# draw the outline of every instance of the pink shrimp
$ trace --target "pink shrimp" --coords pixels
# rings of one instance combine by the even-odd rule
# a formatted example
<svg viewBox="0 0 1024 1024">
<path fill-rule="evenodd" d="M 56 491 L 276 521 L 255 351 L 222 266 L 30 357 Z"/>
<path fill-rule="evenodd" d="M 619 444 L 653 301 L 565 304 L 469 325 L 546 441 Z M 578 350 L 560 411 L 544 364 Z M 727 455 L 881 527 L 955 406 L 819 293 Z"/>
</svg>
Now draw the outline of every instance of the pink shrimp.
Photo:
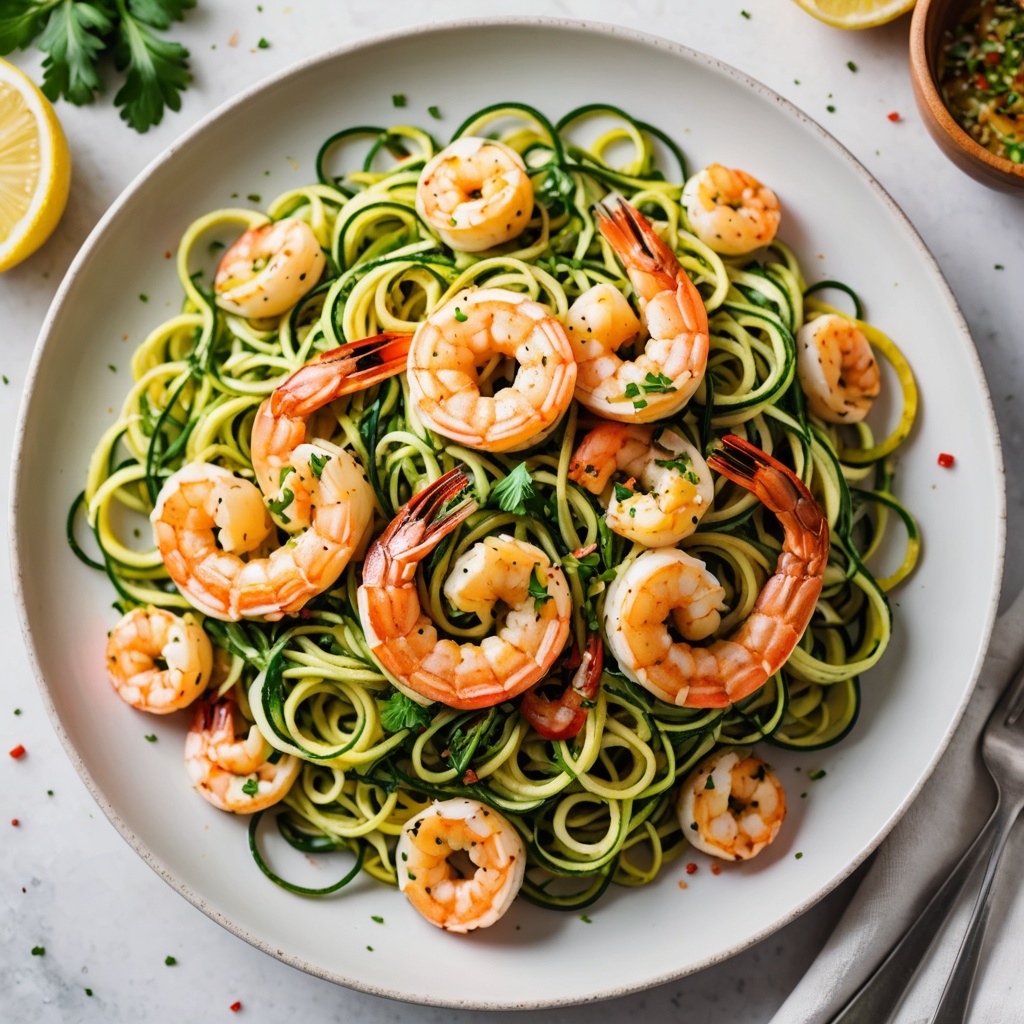
<svg viewBox="0 0 1024 1024">
<path fill-rule="evenodd" d="M 610 585 L 604 609 L 607 640 L 623 672 L 663 700 L 687 707 L 724 707 L 753 693 L 787 661 L 810 622 L 821 589 L 829 548 L 829 527 L 822 508 L 792 470 L 744 440 L 729 434 L 708 460 L 709 466 L 758 497 L 778 518 L 784 530 L 784 544 L 774 572 L 761 591 L 748 618 L 731 637 L 716 639 L 704 648 L 674 640 L 664 622 L 672 615 L 682 635 L 694 640 L 711 635 L 718 624 L 717 608 L 724 593 L 702 563 L 681 552 L 674 552 L 680 565 L 668 564 L 669 549 L 648 550 L 636 558 Z"/>
</svg>

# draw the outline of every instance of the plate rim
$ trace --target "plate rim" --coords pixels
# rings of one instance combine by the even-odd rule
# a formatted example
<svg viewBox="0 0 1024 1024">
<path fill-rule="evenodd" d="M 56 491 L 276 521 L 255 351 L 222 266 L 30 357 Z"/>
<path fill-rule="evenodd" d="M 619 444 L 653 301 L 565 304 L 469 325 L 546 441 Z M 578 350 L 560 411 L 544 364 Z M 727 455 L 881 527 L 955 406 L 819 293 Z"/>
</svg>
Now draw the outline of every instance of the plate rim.
<svg viewBox="0 0 1024 1024">
<path fill-rule="evenodd" d="M 909 218 L 863 163 L 849 149 L 798 106 L 751 75 L 707 53 L 648 32 L 597 20 L 528 15 L 500 15 L 426 22 L 370 35 L 308 56 L 248 86 L 215 107 L 175 138 L 124 187 L 88 234 L 65 273 L 41 325 L 27 373 L 13 439 L 8 511 L 11 528 L 8 544 L 12 570 L 13 595 L 24 645 L 45 710 L 69 760 L 93 799 L 123 839 L 160 878 L 213 921 L 257 949 L 308 974 L 357 991 L 418 1005 L 477 1010 L 543 1009 L 586 1004 L 622 997 L 674 981 L 726 960 L 761 941 L 796 920 L 847 879 L 881 844 L 917 797 L 944 754 L 974 693 L 987 650 L 1000 601 L 1006 554 L 1006 473 L 1002 444 L 990 390 L 976 346 L 957 299 L 936 260 Z M 782 110 L 796 122 L 815 133 L 817 140 L 841 158 L 884 205 L 943 291 L 956 328 L 966 343 L 965 351 L 985 400 L 984 407 L 995 448 L 992 453 L 998 494 L 995 574 L 978 648 L 967 687 L 943 737 L 914 786 L 863 849 L 847 866 L 778 920 L 723 951 L 681 968 L 637 982 L 617 985 L 587 996 L 494 1002 L 409 995 L 325 969 L 284 951 L 238 924 L 177 877 L 120 816 L 88 770 L 61 721 L 38 658 L 29 623 L 19 529 L 23 476 L 21 455 L 35 386 L 53 323 L 72 284 L 110 224 L 159 166 L 185 147 L 212 123 L 246 104 L 253 97 L 313 67 L 419 35 L 438 35 L 474 29 L 492 30 L 508 26 L 569 31 L 618 37 L 671 54 L 725 75 Z"/>
</svg>

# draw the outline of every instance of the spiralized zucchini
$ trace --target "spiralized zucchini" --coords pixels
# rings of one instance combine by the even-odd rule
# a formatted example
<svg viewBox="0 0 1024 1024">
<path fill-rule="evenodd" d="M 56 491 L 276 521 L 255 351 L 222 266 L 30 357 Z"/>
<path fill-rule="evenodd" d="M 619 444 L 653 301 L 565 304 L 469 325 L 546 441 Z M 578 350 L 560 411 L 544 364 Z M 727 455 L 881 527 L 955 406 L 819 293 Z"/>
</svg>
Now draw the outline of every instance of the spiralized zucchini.
<svg viewBox="0 0 1024 1024">
<path fill-rule="evenodd" d="M 188 461 L 210 461 L 251 478 L 249 439 L 256 407 L 275 387 L 317 353 L 383 331 L 408 331 L 459 289 L 484 284 L 525 292 L 563 317 L 574 298 L 598 281 L 632 292 L 622 270 L 597 232 L 591 206 L 611 189 L 620 192 L 656 226 L 700 291 L 709 313 L 711 340 L 706 380 L 672 426 L 706 453 L 724 433 L 737 433 L 793 467 L 824 507 L 832 534 L 831 553 L 815 618 L 788 663 L 755 694 L 724 710 L 669 706 L 627 679 L 608 654 L 598 694 L 576 739 L 548 742 L 533 731 L 513 701 L 477 712 L 403 702 L 368 653 L 355 606 L 361 566 L 353 561 L 335 587 L 281 623 L 205 621 L 221 656 L 216 686 L 236 699 L 277 750 L 303 758 L 305 767 L 278 817 L 282 835 L 301 850 L 347 849 L 358 855 L 358 867 L 385 882 L 394 883 L 393 844 L 405 821 L 435 798 L 469 794 L 510 816 L 527 843 L 530 866 L 523 894 L 546 907 L 580 908 L 598 897 L 610 882 L 643 885 L 686 845 L 673 807 L 676 782 L 717 745 L 763 742 L 809 750 L 837 742 L 855 724 L 862 676 L 883 656 L 892 626 L 885 592 L 911 572 L 919 545 L 913 519 L 892 494 L 892 455 L 911 429 L 916 401 L 912 375 L 893 341 L 862 321 L 873 347 L 896 367 L 905 412 L 893 436 L 877 444 L 867 425 L 838 428 L 808 418 L 796 375 L 794 336 L 811 304 L 797 256 L 777 240 L 756 260 L 718 257 L 690 232 L 679 199 L 687 171 L 683 154 L 666 134 L 608 105 L 575 109 L 555 123 L 520 103 L 503 103 L 474 113 L 455 133 L 497 136 L 525 157 L 537 201 L 528 230 L 499 250 L 467 255 L 444 248 L 414 209 L 418 173 L 440 145 L 416 126 L 350 128 L 327 139 L 317 158 L 318 182 L 278 195 L 262 214 L 236 208 L 213 211 L 185 229 L 176 267 L 185 297 L 181 312 L 155 328 L 134 354 L 132 387 L 116 422 L 95 447 L 84 491 L 69 516 L 69 540 L 85 560 L 107 572 L 125 609 L 145 602 L 178 610 L 188 604 L 169 581 L 157 551 L 133 538 L 165 478 Z M 575 408 L 553 438 L 517 456 L 493 455 L 448 444 L 417 421 L 403 376 L 334 402 L 317 423 L 317 435 L 351 448 L 366 469 L 377 501 L 377 533 L 411 495 L 458 464 L 466 467 L 481 508 L 429 560 L 419 580 L 420 600 L 441 630 L 457 639 L 484 635 L 479 620 L 448 607 L 440 590 L 449 564 L 482 536 L 505 531 L 540 546 L 566 572 L 573 600 L 573 638 L 581 645 L 601 620 L 605 586 L 632 550 L 629 542 L 608 531 L 596 500 L 566 477 L 579 430 Z M 215 307 L 211 274 L 222 246 L 252 224 L 287 216 L 308 221 L 329 258 L 325 277 L 290 313 L 274 321 L 245 321 Z M 727 591 L 726 633 L 747 615 L 781 548 L 777 523 L 751 496 L 727 485 L 685 548 L 706 562 Z M 865 564 L 891 533 L 892 512 L 905 528 L 905 557 L 886 580 L 876 579 Z M 502 509 L 493 489 L 524 462 L 534 489 L 522 515 Z M 76 516 L 84 511 L 101 556 L 91 559 L 74 539 Z M 262 865 L 253 820 L 252 849 Z"/>
</svg>

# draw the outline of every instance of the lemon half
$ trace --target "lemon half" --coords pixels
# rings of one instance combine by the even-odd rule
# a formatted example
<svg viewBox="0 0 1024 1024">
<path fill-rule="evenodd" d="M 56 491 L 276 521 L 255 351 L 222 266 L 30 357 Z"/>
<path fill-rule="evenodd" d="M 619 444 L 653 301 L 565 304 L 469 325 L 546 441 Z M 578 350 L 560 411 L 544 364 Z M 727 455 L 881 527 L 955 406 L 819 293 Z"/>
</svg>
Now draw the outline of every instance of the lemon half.
<svg viewBox="0 0 1024 1024">
<path fill-rule="evenodd" d="M 0 60 L 0 271 L 4 271 L 19 263 L 38 249 L 53 232 L 65 208 L 70 184 L 70 156 L 64 133 L 49 101 L 25 75 L 7 62 Z"/>
<path fill-rule="evenodd" d="M 820 20 L 835 27 L 846 29 L 860 29 L 873 27 L 886 23 L 911 10 L 914 6 L 916 0 L 795 0 L 802 8 Z"/>
</svg>

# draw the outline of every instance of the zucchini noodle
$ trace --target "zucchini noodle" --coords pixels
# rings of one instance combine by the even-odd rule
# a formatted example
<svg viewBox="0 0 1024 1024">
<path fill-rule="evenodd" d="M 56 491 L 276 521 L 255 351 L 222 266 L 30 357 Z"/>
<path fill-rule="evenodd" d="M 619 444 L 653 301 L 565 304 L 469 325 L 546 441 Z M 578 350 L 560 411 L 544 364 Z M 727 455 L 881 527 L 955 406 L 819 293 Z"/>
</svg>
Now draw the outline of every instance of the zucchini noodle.
<svg viewBox="0 0 1024 1024">
<path fill-rule="evenodd" d="M 384 331 L 409 331 L 461 288 L 484 285 L 522 291 L 563 317 L 575 298 L 596 283 L 609 282 L 631 296 L 630 284 L 596 227 L 592 205 L 612 190 L 622 193 L 668 242 L 704 299 L 711 327 L 706 378 L 671 426 L 707 454 L 723 434 L 736 433 L 792 467 L 825 509 L 833 543 L 815 616 L 790 659 L 759 691 L 723 710 L 668 705 L 625 677 L 609 652 L 598 692 L 575 739 L 546 741 L 520 716 L 517 699 L 474 712 L 398 701 L 396 687 L 369 655 L 355 603 L 362 565 L 353 560 L 335 586 L 281 622 L 203 620 L 219 654 L 213 688 L 232 695 L 277 751 L 303 759 L 302 773 L 276 814 L 281 834 L 300 851 L 347 850 L 357 865 L 335 886 L 311 891 L 284 881 L 262 859 L 252 817 L 250 847 L 267 876 L 298 893 L 332 892 L 362 871 L 393 885 L 395 840 L 406 821 L 436 798 L 469 795 L 509 815 L 527 845 L 529 865 L 523 895 L 549 908 L 578 909 L 597 899 L 610 883 L 644 885 L 687 846 L 673 806 L 677 783 L 712 749 L 761 741 L 792 749 L 817 749 L 841 740 L 857 720 L 862 675 L 882 658 L 893 627 L 885 593 L 911 573 L 920 547 L 916 525 L 892 492 L 894 454 L 910 432 L 917 404 L 912 373 L 894 342 L 854 313 L 873 347 L 895 370 L 904 410 L 893 433 L 878 442 L 867 425 L 833 426 L 809 417 L 797 378 L 794 338 L 807 313 L 829 310 L 812 292 L 850 289 L 830 282 L 807 289 L 796 254 L 776 240 L 757 259 L 720 257 L 692 234 L 679 198 L 687 174 L 685 156 L 666 134 L 606 104 L 572 110 L 556 123 L 521 103 L 502 103 L 474 113 L 455 134 L 498 137 L 524 157 L 537 203 L 527 229 L 511 242 L 480 255 L 449 250 L 415 211 L 417 174 L 441 146 L 416 126 L 350 128 L 329 138 L 316 156 L 317 182 L 274 198 L 263 213 L 238 209 L 212 211 L 185 229 L 176 263 L 184 298 L 180 313 L 155 328 L 134 354 L 132 385 L 117 420 L 99 441 L 68 521 L 68 539 L 83 561 L 108 573 L 123 611 L 147 603 L 180 611 L 189 605 L 168 578 L 144 521 L 164 480 L 188 461 L 208 461 L 252 479 L 249 439 L 257 406 L 290 374 L 322 351 Z M 413 494 L 457 465 L 466 468 L 480 508 L 427 559 L 418 580 L 420 602 L 444 636 L 481 639 L 488 626 L 446 604 L 441 587 L 453 561 L 483 536 L 506 532 L 542 548 L 566 574 L 572 599 L 572 633 L 580 649 L 600 621 L 608 581 L 640 550 L 607 529 L 599 502 L 566 476 L 579 431 L 575 406 L 558 432 L 515 457 L 451 445 L 419 422 L 402 375 L 333 402 L 318 418 L 318 436 L 350 449 L 365 468 L 376 500 L 375 536 Z M 251 322 L 223 311 L 213 301 L 212 275 L 221 249 L 247 227 L 288 216 L 307 221 L 328 257 L 321 280 L 287 315 Z M 722 479 L 711 511 L 682 546 L 705 562 L 726 590 L 723 635 L 745 619 L 782 549 L 778 525 L 753 496 Z M 525 515 L 504 510 L 493 491 L 522 462 L 535 490 Z M 75 535 L 86 521 L 99 555 L 86 554 Z M 878 579 L 867 566 L 880 560 L 897 566 Z"/>
</svg>

